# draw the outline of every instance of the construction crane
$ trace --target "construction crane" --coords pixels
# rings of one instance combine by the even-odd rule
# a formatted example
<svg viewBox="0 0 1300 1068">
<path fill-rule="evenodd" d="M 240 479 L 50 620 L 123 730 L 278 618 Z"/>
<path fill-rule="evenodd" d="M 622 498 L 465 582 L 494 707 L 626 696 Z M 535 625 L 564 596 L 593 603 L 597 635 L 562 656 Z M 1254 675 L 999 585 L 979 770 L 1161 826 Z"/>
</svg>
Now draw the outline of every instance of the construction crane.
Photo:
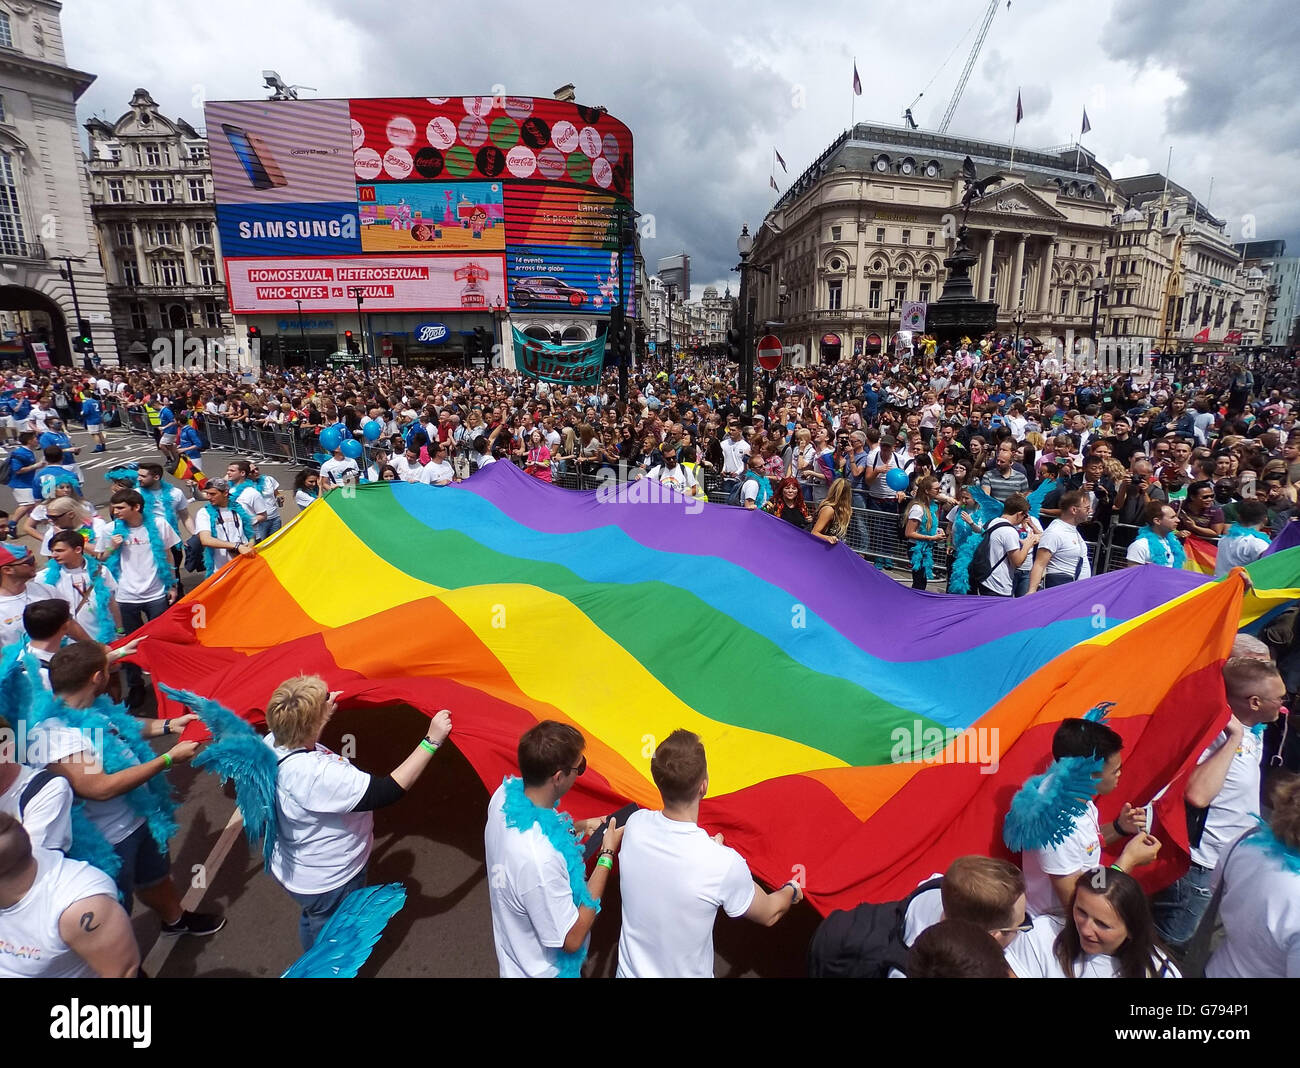
<svg viewBox="0 0 1300 1068">
<path fill-rule="evenodd" d="M 992 21 L 1001 0 L 990 0 L 976 39 L 938 129 L 939 134 L 945 133 L 950 124 L 987 35 Z M 1006 7 L 1010 8 L 1010 0 L 1006 0 Z"/>
</svg>

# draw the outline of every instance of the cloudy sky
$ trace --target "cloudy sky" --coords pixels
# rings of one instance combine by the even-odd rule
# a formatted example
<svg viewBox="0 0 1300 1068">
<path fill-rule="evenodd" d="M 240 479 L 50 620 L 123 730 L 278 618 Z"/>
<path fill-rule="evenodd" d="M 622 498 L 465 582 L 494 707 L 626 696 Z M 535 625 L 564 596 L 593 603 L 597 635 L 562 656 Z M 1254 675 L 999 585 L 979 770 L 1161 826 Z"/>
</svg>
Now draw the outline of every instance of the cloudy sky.
<svg viewBox="0 0 1300 1068">
<path fill-rule="evenodd" d="M 79 118 L 120 116 L 136 86 L 147 87 L 166 114 L 201 124 L 203 100 L 261 97 L 261 69 L 275 69 L 288 81 L 316 87 L 318 97 L 489 94 L 497 84 L 511 95 L 542 95 L 573 81 L 581 103 L 605 106 L 632 129 L 636 142 L 636 208 L 654 217 L 655 238 L 643 243 L 648 262 L 683 249 L 691 255 L 696 297 L 706 283 L 727 284 L 741 222 L 759 223 L 775 197 L 767 184 L 776 145 L 791 171 L 775 175 L 783 190 L 852 119 L 900 123 L 902 110 L 924 90 L 913 112 L 923 128 L 937 127 L 977 31 L 985 0 L 915 0 L 913 4 L 832 0 L 798 6 L 761 0 L 616 6 L 512 0 L 471 5 L 423 5 L 410 0 L 227 0 L 218 5 L 136 0 L 129 9 L 100 0 L 66 0 L 62 17 L 69 63 L 99 76 L 80 104 Z M 1300 255 L 1300 206 L 1295 195 L 1300 160 L 1300 25 L 1290 0 L 1100 0 L 1084 5 L 1002 0 L 949 132 L 1006 142 L 1011 137 L 1017 89 L 1026 109 L 1016 144 L 1040 148 L 1074 141 L 1085 105 L 1093 128 L 1084 142 L 1117 177 L 1162 170 L 1172 145 L 1172 177 L 1210 204 L 1236 239 L 1281 237 Z M 863 82 L 863 96 L 851 97 L 854 57 Z"/>
</svg>

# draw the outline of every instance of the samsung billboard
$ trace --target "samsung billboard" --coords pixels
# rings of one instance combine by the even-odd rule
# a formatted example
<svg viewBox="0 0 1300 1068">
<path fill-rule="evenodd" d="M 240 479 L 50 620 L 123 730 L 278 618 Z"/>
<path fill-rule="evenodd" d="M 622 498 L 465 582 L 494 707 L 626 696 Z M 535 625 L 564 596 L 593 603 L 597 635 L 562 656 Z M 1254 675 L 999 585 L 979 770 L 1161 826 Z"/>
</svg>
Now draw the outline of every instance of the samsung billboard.
<svg viewBox="0 0 1300 1068">
<path fill-rule="evenodd" d="M 214 102 L 205 105 L 218 223 L 234 313 L 283 312 L 300 300 L 313 312 L 341 312 L 356 308 L 357 277 L 369 311 L 443 311 L 488 308 L 543 309 L 571 314 L 606 314 L 622 289 L 632 315 L 632 248 L 625 247 L 623 279 L 617 277 L 620 219 L 632 212 L 633 143 L 629 129 L 602 110 L 553 99 L 503 96 Z"/>
</svg>

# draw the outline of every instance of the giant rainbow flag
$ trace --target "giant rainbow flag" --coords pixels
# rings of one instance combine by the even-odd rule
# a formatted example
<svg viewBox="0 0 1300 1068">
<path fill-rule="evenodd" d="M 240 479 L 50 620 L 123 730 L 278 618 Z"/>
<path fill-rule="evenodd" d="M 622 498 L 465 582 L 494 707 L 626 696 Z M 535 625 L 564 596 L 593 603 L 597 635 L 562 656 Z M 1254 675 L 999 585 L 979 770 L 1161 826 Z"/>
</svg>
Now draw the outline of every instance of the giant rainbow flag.
<svg viewBox="0 0 1300 1068">
<path fill-rule="evenodd" d="M 456 743 L 490 790 L 514 769 L 518 735 L 542 718 L 572 722 L 586 735 L 589 769 L 563 804 L 578 817 L 602 814 L 629 801 L 658 806 L 648 762 L 657 741 L 680 726 L 700 733 L 709 755 L 710 787 L 700 820 L 712 832 L 721 830 L 768 884 L 800 876 L 820 910 L 897 897 L 962 853 L 1000 851 L 1001 816 L 1022 779 L 1044 766 L 1054 725 L 1105 700 L 1129 747 L 1123 792 L 1105 801 L 1144 803 L 1178 774 L 1225 719 L 1218 669 L 1239 626 L 1300 593 L 1300 550 L 1270 556 L 1271 584 L 1244 601 L 1240 572 L 1217 584 L 1191 573 L 1150 566 L 1121 571 L 1011 601 L 914 592 L 879 574 L 843 545 L 830 546 L 766 514 L 688 501 L 668 492 L 660 503 L 556 489 L 501 462 L 450 488 L 388 482 L 323 497 L 250 556 L 238 559 L 151 625 L 137 658 L 159 680 L 213 697 L 256 722 L 273 687 L 295 672 L 321 673 L 353 708 L 407 703 L 426 712 L 453 709 Z"/>
</svg>

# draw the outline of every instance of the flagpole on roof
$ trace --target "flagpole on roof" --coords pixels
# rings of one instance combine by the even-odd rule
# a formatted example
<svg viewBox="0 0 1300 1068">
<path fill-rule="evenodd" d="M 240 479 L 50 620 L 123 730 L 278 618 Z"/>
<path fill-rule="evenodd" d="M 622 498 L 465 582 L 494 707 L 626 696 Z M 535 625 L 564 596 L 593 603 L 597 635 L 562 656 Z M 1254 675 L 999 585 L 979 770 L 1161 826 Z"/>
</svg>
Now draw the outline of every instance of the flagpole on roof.
<svg viewBox="0 0 1300 1068">
<path fill-rule="evenodd" d="M 1013 127 L 1013 133 L 1011 141 L 1011 148 L 1009 170 L 1014 170 L 1014 153 L 1016 133 L 1016 128 L 1021 120 L 1023 115 L 1020 89 L 1018 86 L 1017 97 L 1016 118 Z"/>
</svg>

